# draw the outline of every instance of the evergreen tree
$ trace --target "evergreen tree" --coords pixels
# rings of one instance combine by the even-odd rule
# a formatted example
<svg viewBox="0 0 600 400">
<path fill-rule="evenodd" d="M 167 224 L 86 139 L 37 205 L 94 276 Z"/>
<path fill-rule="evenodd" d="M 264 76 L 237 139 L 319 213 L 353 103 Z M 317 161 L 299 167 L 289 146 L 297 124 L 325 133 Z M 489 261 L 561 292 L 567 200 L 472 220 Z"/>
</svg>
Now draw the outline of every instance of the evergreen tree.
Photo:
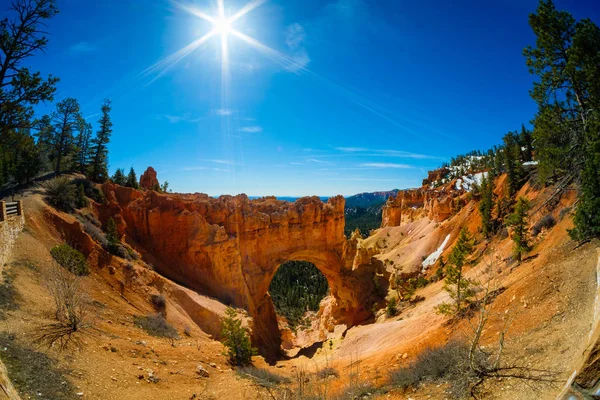
<svg viewBox="0 0 600 400">
<path fill-rule="evenodd" d="M 78 186 L 77 184 L 76 204 L 76 208 L 82 208 L 87 206 L 88 205 L 88 201 L 85 195 L 83 184 L 79 184 Z"/>
<path fill-rule="evenodd" d="M 489 238 L 493 230 L 493 222 L 492 213 L 494 205 L 493 193 L 494 185 L 494 179 L 490 172 L 486 175 L 484 175 L 481 184 L 481 200 L 479 206 L 479 211 L 481 216 L 482 222 L 482 231 L 485 236 Z"/>
<path fill-rule="evenodd" d="M 76 99 L 72 98 L 67 98 L 57 104 L 56 110 L 52 115 L 54 126 L 52 142 L 54 150 L 54 155 L 56 159 L 55 164 L 55 174 L 60 174 L 63 159 L 72 154 L 74 137 L 73 134 L 82 118 L 80 114 L 80 108 Z"/>
<path fill-rule="evenodd" d="M 114 254 L 121 243 L 116 225 L 114 220 L 112 217 L 108 219 L 105 229 L 106 236 L 108 247 L 109 252 Z"/>
<path fill-rule="evenodd" d="M 38 52 L 43 52 L 48 44 L 44 27 L 47 20 L 53 18 L 58 12 L 54 0 L 14 0 L 8 10 L 11 17 L 0 20 L 0 143 L 8 132 L 21 128 L 30 127 L 31 120 L 33 115 L 33 106 L 41 102 L 52 101 L 58 79 L 51 76 L 44 80 L 39 72 L 31 72 L 28 68 L 23 66 L 24 61 Z"/>
<path fill-rule="evenodd" d="M 21 133 L 18 148 L 18 154 L 16 162 L 17 164 L 15 171 L 15 177 L 19 183 L 25 183 L 29 184 L 34 177 L 40 172 L 41 166 L 41 159 L 39 150 L 35 143 L 33 138 L 27 133 Z"/>
<path fill-rule="evenodd" d="M 503 158 L 504 156 L 504 167 L 507 174 L 508 186 L 508 196 L 512 199 L 521 187 L 523 175 L 522 165 L 520 161 L 521 157 L 521 147 L 519 144 L 519 139 L 517 134 L 513 132 L 510 132 L 503 137 L 504 145 Z"/>
<path fill-rule="evenodd" d="M 522 254 L 529 251 L 530 249 L 528 242 L 528 213 L 530 206 L 528 200 L 521 196 L 516 203 L 514 211 L 507 219 L 507 225 L 513 227 L 512 238 L 514 244 L 513 253 L 516 260 L 520 262 L 522 258 Z"/>
<path fill-rule="evenodd" d="M 600 137 L 593 141 L 588 144 L 590 148 L 587 152 L 589 155 L 586 159 L 585 167 L 582 173 L 579 201 L 574 218 L 575 228 L 569 231 L 570 236 L 576 240 L 582 240 L 594 237 L 600 237 Z M 595 124 L 600 125 L 597 120 Z M 599 126 L 595 129 L 600 129 Z"/>
<path fill-rule="evenodd" d="M 529 162 L 533 160 L 533 139 L 532 132 L 527 129 L 522 125 L 521 133 L 519 135 L 519 144 L 521 148 L 521 160 L 524 162 Z"/>
<path fill-rule="evenodd" d="M 167 193 L 168 191 L 169 186 L 169 182 L 167 181 L 166 180 L 162 186 L 161 185 L 160 191 L 164 192 L 162 193 Z"/>
<path fill-rule="evenodd" d="M 235 366 L 245 366 L 252 363 L 252 356 L 257 354 L 257 350 L 253 348 L 247 330 L 242 326 L 242 322 L 237 316 L 236 312 L 233 308 L 229 307 L 226 310 L 226 317 L 222 323 L 221 339 L 226 349 L 226 354 L 228 357 L 231 364 Z"/>
<path fill-rule="evenodd" d="M 452 250 L 446 265 L 445 275 L 446 275 L 444 288 L 450 295 L 454 302 L 453 304 L 445 303 L 440 304 L 437 308 L 437 312 L 446 315 L 461 315 L 467 305 L 469 304 L 475 293 L 474 290 L 475 282 L 464 277 L 463 268 L 467 257 L 472 253 L 473 249 L 472 239 L 466 228 L 462 228 L 457 243 Z"/>
<path fill-rule="evenodd" d="M 97 182 L 104 182 L 108 177 L 108 155 L 107 144 L 109 143 L 112 130 L 112 122 L 110 118 L 111 104 L 110 100 L 106 99 L 101 107 L 102 116 L 99 122 L 100 126 L 100 130 L 97 132 L 97 136 L 92 141 L 92 147 L 91 149 L 93 157 L 91 168 L 91 178 Z"/>
<path fill-rule="evenodd" d="M 127 183 L 127 179 L 124 173 L 124 169 L 117 169 L 114 174 L 111 178 L 111 181 L 115 184 L 122 186 L 125 186 Z"/>
<path fill-rule="evenodd" d="M 92 128 L 91 124 L 87 123 L 82 118 L 78 122 L 77 127 L 79 134 L 77 137 L 75 145 L 76 149 L 76 155 L 74 159 L 74 169 L 78 170 L 81 174 L 86 174 L 86 169 L 89 163 L 90 157 L 90 143 Z"/>
<path fill-rule="evenodd" d="M 131 167 L 127 179 L 125 186 L 137 189 L 139 188 L 139 185 L 136 174 L 133 168 L 134 167 Z"/>
<path fill-rule="evenodd" d="M 591 208 L 597 201 L 597 172 L 591 172 L 596 166 L 598 149 L 596 143 L 599 139 L 598 119 L 600 111 L 600 30 L 589 18 L 577 22 L 568 12 L 556 10 L 552 0 L 541 0 L 536 13 L 530 15 L 529 22 L 536 36 L 536 46 L 526 48 L 524 53 L 531 73 L 538 76 L 539 80 L 534 83 L 532 97 L 538 104 L 538 112 L 534 120 L 534 140 L 536 148 L 536 157 L 539 161 L 539 176 L 544 182 L 557 177 L 566 176 L 580 183 L 579 201 L 582 206 L 575 219 L 576 226 L 573 232 L 573 237 L 598 236 L 600 219 Z"/>
</svg>

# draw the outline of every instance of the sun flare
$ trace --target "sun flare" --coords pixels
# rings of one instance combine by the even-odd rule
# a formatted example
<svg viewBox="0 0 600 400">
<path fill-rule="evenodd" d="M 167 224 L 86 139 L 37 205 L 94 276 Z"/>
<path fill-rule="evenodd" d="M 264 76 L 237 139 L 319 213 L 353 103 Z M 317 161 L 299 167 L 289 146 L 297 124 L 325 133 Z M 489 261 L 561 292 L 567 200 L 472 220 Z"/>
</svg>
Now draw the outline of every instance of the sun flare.
<svg viewBox="0 0 600 400">
<path fill-rule="evenodd" d="M 232 29 L 232 25 L 230 20 L 226 18 L 219 18 L 213 23 L 215 32 L 222 36 L 226 36 L 230 33 Z"/>
</svg>

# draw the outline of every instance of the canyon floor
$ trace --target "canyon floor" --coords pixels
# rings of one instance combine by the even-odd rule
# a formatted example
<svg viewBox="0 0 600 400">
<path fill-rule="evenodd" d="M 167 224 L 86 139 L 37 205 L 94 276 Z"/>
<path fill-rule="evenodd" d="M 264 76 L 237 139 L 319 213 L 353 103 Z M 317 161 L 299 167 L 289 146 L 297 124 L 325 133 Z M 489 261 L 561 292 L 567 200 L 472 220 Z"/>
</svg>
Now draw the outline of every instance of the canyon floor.
<svg viewBox="0 0 600 400">
<path fill-rule="evenodd" d="M 15 289 L 14 306 L 4 311 L 0 326 L 0 350 L 9 355 L 28 354 L 26 360 L 6 362 L 10 378 L 21 390 L 21 398 L 53 399 L 53 394 L 71 390 L 75 398 L 104 399 L 271 399 L 284 392 L 258 383 L 228 366 L 221 342 L 212 338 L 219 322 L 208 319 L 224 315 L 225 305 L 215 299 L 182 287 L 151 270 L 140 261 L 134 262 L 138 282 L 122 291 L 121 261 L 112 259 L 91 265 L 92 273 L 84 279 L 84 288 L 92 300 L 92 325 L 77 335 L 78 345 L 62 351 L 35 343 L 41 328 L 53 322 L 53 302 L 44 285 L 45 272 L 53 263 L 49 250 L 67 239 L 78 240 L 81 230 L 73 216 L 59 212 L 46 205 L 40 192 L 34 189 L 23 196 L 26 221 L 24 231 L 19 235 L 8 262 L 2 268 L 3 288 Z M 510 259 L 512 241 L 507 237 L 486 241 L 479 236 L 468 276 L 481 282 L 489 282 L 498 291 L 492 303 L 490 318 L 481 340 L 483 347 L 495 348 L 507 317 L 511 322 L 506 336 L 503 361 L 555 373 L 555 383 L 538 385 L 509 378 L 485 381 L 482 399 L 552 399 L 558 397 L 575 371 L 583 364 L 596 318 L 595 309 L 600 261 L 599 243 L 594 241 L 580 245 L 570 240 L 566 231 L 572 224 L 568 209 L 575 201 L 568 195 L 549 210 L 543 208 L 532 220 L 551 212 L 557 219 L 557 225 L 533 238 L 533 249 L 520 265 Z M 299 356 L 269 364 L 260 356 L 253 357 L 254 366 L 291 379 L 286 386 L 295 391 L 300 384 L 306 393 L 352 398 L 359 392 L 370 398 L 395 399 L 450 399 L 446 385 L 423 383 L 416 389 L 402 390 L 390 385 L 390 372 L 410 364 L 425 348 L 440 346 L 454 339 L 469 339 L 476 316 L 451 324 L 434 310 L 437 305 L 449 299 L 440 280 L 417 290 L 416 295 L 424 298 L 388 319 L 382 306 L 374 319 L 348 329 L 330 326 L 316 336 L 323 340 L 323 345 L 302 350 Z M 420 268 L 422 260 L 437 249 L 448 235 L 452 238 L 441 254 L 446 257 L 461 227 L 470 227 L 474 233 L 479 222 L 475 201 L 469 201 L 462 209 L 443 221 L 437 222 L 422 214 L 411 215 L 398 226 L 381 228 L 358 245 L 371 250 L 390 272 Z M 153 313 L 147 297 L 158 289 L 167 294 L 167 319 L 179 332 L 180 340 L 163 339 L 150 336 L 134 324 L 134 316 Z M 526 185 L 521 194 L 530 198 L 534 205 L 543 205 L 552 191 L 535 191 Z M 320 378 L 314 374 L 326 367 L 335 369 L 339 376 Z M 209 373 L 203 378 L 196 372 L 199 365 Z M 202 317 L 208 322 L 197 324 Z"/>
</svg>

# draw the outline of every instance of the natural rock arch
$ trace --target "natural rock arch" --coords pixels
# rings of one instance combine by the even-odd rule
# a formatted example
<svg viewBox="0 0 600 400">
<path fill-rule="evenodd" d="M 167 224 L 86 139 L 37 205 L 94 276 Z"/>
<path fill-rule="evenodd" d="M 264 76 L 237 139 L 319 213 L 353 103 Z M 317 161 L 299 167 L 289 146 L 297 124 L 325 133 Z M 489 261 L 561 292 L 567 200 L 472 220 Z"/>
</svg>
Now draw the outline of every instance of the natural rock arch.
<svg viewBox="0 0 600 400">
<path fill-rule="evenodd" d="M 371 316 L 371 306 L 376 296 L 375 281 L 385 287 L 389 279 L 381 262 L 376 261 L 366 250 L 358 249 L 357 239 L 347 240 L 344 234 L 344 198 L 340 196 L 331 198 L 325 203 L 314 197 L 300 199 L 293 203 L 278 201 L 273 196 L 251 201 L 246 195 L 224 196 L 216 199 L 203 194 L 178 195 L 136 190 L 107 183 L 102 187 L 108 203 L 97 208 L 103 223 L 110 217 L 114 217 L 120 231 L 155 267 L 159 273 L 188 287 L 213 296 L 226 303 L 245 308 L 253 319 L 253 340 L 263 355 L 269 359 L 277 358 L 281 341 L 274 308 L 267 289 L 281 263 L 291 260 L 302 260 L 312 262 L 326 277 L 335 301 L 334 316 L 338 322 L 351 326 L 363 322 Z"/>
</svg>

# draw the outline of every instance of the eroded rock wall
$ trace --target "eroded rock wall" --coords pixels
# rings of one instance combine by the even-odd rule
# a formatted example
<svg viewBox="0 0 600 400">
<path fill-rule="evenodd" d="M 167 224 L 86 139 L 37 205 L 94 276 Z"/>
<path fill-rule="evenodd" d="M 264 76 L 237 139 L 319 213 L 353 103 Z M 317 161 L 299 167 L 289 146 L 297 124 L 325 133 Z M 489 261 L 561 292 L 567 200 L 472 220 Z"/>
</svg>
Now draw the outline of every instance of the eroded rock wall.
<svg viewBox="0 0 600 400">
<path fill-rule="evenodd" d="M 99 215 L 104 223 L 110 216 L 114 218 L 120 231 L 134 247 L 153 263 L 156 270 L 165 276 L 195 290 L 215 297 L 223 302 L 245 308 L 253 318 L 253 334 L 256 343 L 266 357 L 274 357 L 279 350 L 281 341 L 274 310 L 268 291 L 269 285 L 280 264 L 290 260 L 304 260 L 314 263 L 327 278 L 335 304 L 335 317 L 349 326 L 362 322 L 371 316 L 370 307 L 376 294 L 378 275 L 384 274 L 384 267 L 373 259 L 356 259 L 357 239 L 348 242 L 344 235 L 344 198 L 340 196 L 332 198 L 325 203 L 314 197 L 300 199 L 293 203 L 278 201 L 273 196 L 252 201 L 245 195 L 225 196 L 215 199 L 203 194 L 184 195 L 160 194 L 153 191 L 144 192 L 107 183 L 102 187 L 109 203 L 98 207 Z"/>
<path fill-rule="evenodd" d="M 458 205 L 454 200 L 464 193 L 452 190 L 450 184 L 445 187 L 441 189 L 430 189 L 426 188 L 410 189 L 399 191 L 396 197 L 390 198 L 384 206 L 382 212 L 382 227 L 392 227 L 401 226 L 403 222 L 409 222 L 421 217 L 426 216 L 430 219 L 437 222 L 441 222 L 449 218 L 453 213 Z"/>
</svg>

